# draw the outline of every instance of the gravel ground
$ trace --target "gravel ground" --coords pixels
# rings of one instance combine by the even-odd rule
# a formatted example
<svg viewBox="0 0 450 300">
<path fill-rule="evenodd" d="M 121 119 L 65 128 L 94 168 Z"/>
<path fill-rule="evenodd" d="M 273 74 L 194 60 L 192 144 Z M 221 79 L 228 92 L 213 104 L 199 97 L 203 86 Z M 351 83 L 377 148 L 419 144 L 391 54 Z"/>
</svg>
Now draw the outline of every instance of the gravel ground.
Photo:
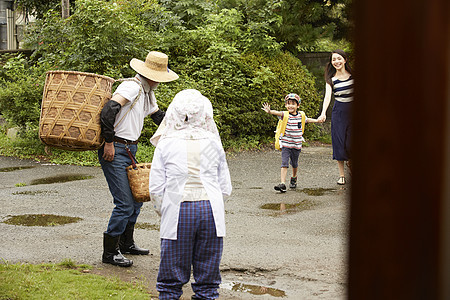
<svg viewBox="0 0 450 300">
<path fill-rule="evenodd" d="M 233 184 L 233 192 L 226 204 L 227 233 L 221 267 L 223 283 L 220 290 L 220 299 L 346 299 L 347 266 L 346 268 L 349 200 L 349 186 L 337 186 L 337 165 L 331 158 L 331 148 L 327 146 L 304 147 L 300 157 L 298 189 L 281 194 L 272 189 L 279 181 L 280 151 L 247 152 L 227 155 Z M 57 263 L 65 259 L 94 266 L 93 273 L 115 276 L 126 280 L 139 281 L 147 284 L 153 295 L 157 295 L 155 284 L 159 261 L 159 218 L 148 203 L 144 204 L 135 233 L 135 239 L 139 245 L 150 249 L 150 256 L 128 256 L 134 260 L 132 268 L 121 268 L 101 263 L 102 239 L 113 205 L 111 196 L 100 168 L 49 164 L 0 156 L 0 230 L 2 234 L 0 257 L 4 262 L 15 263 L 22 262 L 33 263 L 52 262 Z M 55 215 L 81 218 L 79 222 L 49 227 L 12 225 L 4 223 L 11 217 L 25 214 Z M 80 176 L 91 178 L 66 182 L 49 183 L 51 177 Z M 193 291 L 186 285 L 182 299 L 189 299 Z M 32 184 L 35 179 L 46 179 L 48 183 Z"/>
</svg>

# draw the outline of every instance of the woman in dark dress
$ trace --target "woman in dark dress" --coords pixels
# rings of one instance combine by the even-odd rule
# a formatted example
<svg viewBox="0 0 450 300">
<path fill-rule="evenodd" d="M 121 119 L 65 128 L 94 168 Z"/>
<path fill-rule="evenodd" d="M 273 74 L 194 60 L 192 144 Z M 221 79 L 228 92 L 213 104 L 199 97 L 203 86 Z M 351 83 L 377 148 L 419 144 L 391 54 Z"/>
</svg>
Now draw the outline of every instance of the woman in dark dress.
<svg viewBox="0 0 450 300">
<path fill-rule="evenodd" d="M 344 161 L 350 168 L 351 150 L 351 110 L 353 98 L 353 81 L 351 68 L 347 62 L 348 56 L 344 51 L 338 49 L 332 52 L 330 59 L 327 65 L 325 71 L 326 89 L 323 104 L 322 112 L 318 120 L 323 123 L 326 119 L 326 112 L 331 101 L 332 94 L 334 95 L 335 101 L 332 112 L 331 125 L 331 129 L 333 153 L 333 159 L 338 161 L 339 177 L 337 184 L 342 185 L 346 183 L 345 178 Z"/>
</svg>

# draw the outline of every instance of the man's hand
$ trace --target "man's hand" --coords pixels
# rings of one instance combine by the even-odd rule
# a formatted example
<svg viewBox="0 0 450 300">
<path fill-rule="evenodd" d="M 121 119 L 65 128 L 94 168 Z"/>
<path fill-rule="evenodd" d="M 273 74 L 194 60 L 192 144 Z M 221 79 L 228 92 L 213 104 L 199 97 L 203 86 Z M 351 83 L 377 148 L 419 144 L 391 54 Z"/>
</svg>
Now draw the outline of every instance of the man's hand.
<svg viewBox="0 0 450 300">
<path fill-rule="evenodd" d="M 112 142 L 110 143 L 105 143 L 104 147 L 104 151 L 103 156 L 102 156 L 105 161 L 113 161 L 115 153 L 114 143 Z"/>
</svg>

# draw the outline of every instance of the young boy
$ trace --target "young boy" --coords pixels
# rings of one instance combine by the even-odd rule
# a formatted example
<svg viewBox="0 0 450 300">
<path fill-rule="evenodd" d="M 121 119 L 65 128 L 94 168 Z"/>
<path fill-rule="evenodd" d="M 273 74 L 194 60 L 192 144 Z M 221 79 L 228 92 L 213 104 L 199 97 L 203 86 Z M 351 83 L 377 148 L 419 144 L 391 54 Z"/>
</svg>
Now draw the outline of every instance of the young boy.
<svg viewBox="0 0 450 300">
<path fill-rule="evenodd" d="M 290 188 L 295 189 L 297 185 L 297 174 L 299 153 L 301 152 L 303 138 L 302 117 L 298 110 L 301 100 L 299 96 L 294 93 L 290 93 L 285 98 L 285 106 L 289 114 L 288 120 L 284 134 L 280 136 L 280 145 L 282 153 L 281 176 L 281 183 L 274 187 L 274 189 L 282 193 L 286 192 L 286 182 L 287 170 L 290 162 L 292 166 L 292 176 L 290 180 Z M 271 110 L 269 103 L 264 103 L 262 109 L 268 113 L 278 116 L 281 120 L 286 112 Z M 317 119 L 309 118 L 305 116 L 305 123 L 318 123 Z"/>
</svg>

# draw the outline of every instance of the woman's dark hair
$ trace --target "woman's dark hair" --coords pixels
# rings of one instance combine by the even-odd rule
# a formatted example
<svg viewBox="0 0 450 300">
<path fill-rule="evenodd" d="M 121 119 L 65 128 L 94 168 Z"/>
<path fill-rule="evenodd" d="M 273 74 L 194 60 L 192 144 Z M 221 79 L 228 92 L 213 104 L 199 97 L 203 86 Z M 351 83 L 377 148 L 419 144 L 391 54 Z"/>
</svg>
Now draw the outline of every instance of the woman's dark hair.
<svg viewBox="0 0 450 300">
<path fill-rule="evenodd" d="M 344 51 L 340 49 L 335 49 L 330 55 L 329 61 L 326 66 L 325 71 L 324 78 L 325 76 L 325 81 L 332 86 L 333 86 L 332 80 L 331 78 L 335 75 L 336 71 L 336 70 L 332 64 L 332 55 L 335 53 L 340 55 L 344 58 L 346 62 L 345 65 L 345 69 L 351 74 L 352 74 L 352 70 L 348 62 L 348 56 Z"/>
</svg>

